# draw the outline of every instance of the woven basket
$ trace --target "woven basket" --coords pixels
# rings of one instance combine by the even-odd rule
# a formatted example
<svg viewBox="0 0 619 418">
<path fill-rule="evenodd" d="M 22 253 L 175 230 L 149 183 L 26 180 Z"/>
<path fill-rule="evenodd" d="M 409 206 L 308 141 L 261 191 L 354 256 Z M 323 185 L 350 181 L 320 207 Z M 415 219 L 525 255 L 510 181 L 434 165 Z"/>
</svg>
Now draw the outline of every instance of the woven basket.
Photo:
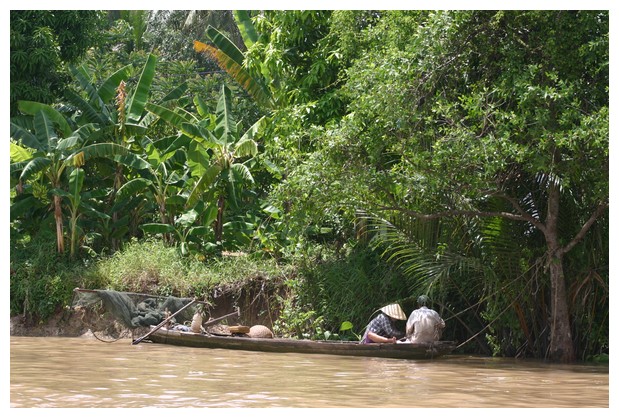
<svg viewBox="0 0 619 418">
<path fill-rule="evenodd" d="M 249 336 L 252 338 L 274 338 L 273 332 L 267 327 L 262 325 L 253 325 L 249 331 Z"/>
</svg>

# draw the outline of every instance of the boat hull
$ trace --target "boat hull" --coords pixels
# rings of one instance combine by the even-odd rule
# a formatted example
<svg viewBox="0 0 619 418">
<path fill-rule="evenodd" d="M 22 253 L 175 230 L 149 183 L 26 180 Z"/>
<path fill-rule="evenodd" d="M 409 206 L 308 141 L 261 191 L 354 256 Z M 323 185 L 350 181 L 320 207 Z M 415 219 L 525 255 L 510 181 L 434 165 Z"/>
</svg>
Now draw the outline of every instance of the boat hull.
<svg viewBox="0 0 619 418">
<path fill-rule="evenodd" d="M 160 329 L 148 336 L 146 340 L 156 343 L 200 348 L 225 349 L 253 351 L 281 353 L 298 353 L 369 357 L 395 358 L 400 359 L 434 359 L 450 353 L 455 347 L 455 343 L 450 341 L 441 341 L 433 343 L 419 344 L 404 343 L 400 344 L 361 344 L 357 342 L 300 340 L 276 338 L 270 339 L 253 338 L 237 336 L 217 336 L 172 330 Z"/>
</svg>

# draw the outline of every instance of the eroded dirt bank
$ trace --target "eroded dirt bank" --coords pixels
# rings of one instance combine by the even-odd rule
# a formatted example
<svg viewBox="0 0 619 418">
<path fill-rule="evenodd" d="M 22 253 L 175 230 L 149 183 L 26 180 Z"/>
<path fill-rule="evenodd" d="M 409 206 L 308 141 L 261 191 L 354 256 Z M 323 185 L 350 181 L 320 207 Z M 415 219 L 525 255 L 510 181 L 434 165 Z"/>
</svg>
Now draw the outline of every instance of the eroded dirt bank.
<svg viewBox="0 0 619 418">
<path fill-rule="evenodd" d="M 277 295 L 284 296 L 286 292 L 285 287 L 281 281 L 269 280 L 263 277 L 257 276 L 242 283 L 223 286 L 213 289 L 208 300 L 211 305 L 207 315 L 215 319 L 240 309 L 240 319 L 233 321 L 241 325 L 265 325 L 272 329 L 273 322 L 278 318 L 280 308 Z M 116 338 L 121 337 L 132 338 L 132 333 L 116 321 L 89 309 L 73 309 L 66 307 L 44 322 L 34 322 L 20 314 L 10 318 L 10 336 L 59 337 L 94 337 L 93 331 L 100 335 Z M 133 335 L 140 334 L 140 330 L 134 330 Z"/>
</svg>

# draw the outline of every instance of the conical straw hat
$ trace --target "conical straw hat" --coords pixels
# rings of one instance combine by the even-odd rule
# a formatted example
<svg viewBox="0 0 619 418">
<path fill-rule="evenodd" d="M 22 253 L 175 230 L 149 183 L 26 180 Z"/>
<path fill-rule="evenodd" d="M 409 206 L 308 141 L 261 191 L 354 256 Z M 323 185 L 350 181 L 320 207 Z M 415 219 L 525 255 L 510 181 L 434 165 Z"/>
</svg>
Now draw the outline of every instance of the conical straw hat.
<svg viewBox="0 0 619 418">
<path fill-rule="evenodd" d="M 405 314 L 401 308 L 399 304 L 391 304 L 381 308 L 381 311 L 392 318 L 400 320 L 406 320 L 407 318 Z"/>
</svg>

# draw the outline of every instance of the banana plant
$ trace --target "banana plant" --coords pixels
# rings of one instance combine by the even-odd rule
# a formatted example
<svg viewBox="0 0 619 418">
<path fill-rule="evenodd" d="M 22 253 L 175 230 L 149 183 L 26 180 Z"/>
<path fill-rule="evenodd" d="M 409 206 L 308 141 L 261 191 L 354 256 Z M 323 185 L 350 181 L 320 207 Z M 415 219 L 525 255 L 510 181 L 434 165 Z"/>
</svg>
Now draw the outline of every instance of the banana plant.
<svg viewBox="0 0 619 418">
<path fill-rule="evenodd" d="M 149 114 L 144 112 L 155 72 L 156 64 L 156 57 L 150 53 L 140 73 L 139 79 L 131 97 L 128 97 L 126 83 L 132 75 L 134 66 L 130 65 L 122 67 L 111 75 L 97 88 L 92 81 L 92 76 L 86 66 L 70 67 L 71 73 L 81 88 L 81 92 L 71 89 L 65 90 L 65 98 L 80 111 L 77 123 L 97 123 L 101 129 L 107 129 L 106 135 L 114 135 L 117 142 L 129 142 L 136 136 L 144 134 L 152 119 Z"/>
<path fill-rule="evenodd" d="M 85 125 L 73 132 L 69 125 L 62 115 L 50 106 L 32 102 L 18 102 L 19 111 L 33 116 L 32 130 L 22 127 L 11 121 L 11 174 L 18 178 L 17 192 L 22 192 L 26 182 L 31 181 L 35 182 L 48 181 L 48 189 L 52 193 L 54 215 L 56 227 L 57 251 L 62 254 L 65 250 L 64 243 L 64 228 L 62 210 L 62 196 L 58 192 L 63 186 L 65 169 L 74 163 L 73 159 L 68 158 L 72 151 L 91 134 L 94 129 L 93 125 Z"/>
<path fill-rule="evenodd" d="M 132 66 L 128 65 L 118 70 L 109 77 L 97 89 L 91 81 L 91 77 L 86 67 L 82 66 L 78 68 L 71 67 L 71 72 L 75 79 L 80 85 L 82 93 L 69 89 L 65 93 L 65 97 L 77 110 L 73 116 L 77 124 L 96 124 L 100 131 L 99 136 L 104 142 L 116 144 L 128 149 L 135 143 L 136 139 L 144 135 L 154 118 L 149 112 L 145 112 L 145 108 L 155 71 L 156 57 L 151 54 L 143 67 L 137 84 L 132 94 L 129 98 L 126 83 L 132 73 Z M 115 181 L 116 188 L 122 184 L 122 166 L 118 164 Z M 98 150 L 92 146 L 93 156 L 100 155 L 106 149 Z"/>
<path fill-rule="evenodd" d="M 214 225 L 216 241 L 223 241 L 224 212 L 227 200 L 236 205 L 237 187 L 245 182 L 254 183 L 253 177 L 246 163 L 240 162 L 243 158 L 255 156 L 259 150 L 255 138 L 265 119 L 260 119 L 244 133 L 240 135 L 231 113 L 231 93 L 228 87 L 223 85 L 216 112 L 215 125 L 213 129 L 205 129 L 201 126 L 184 123 L 181 128 L 184 133 L 192 139 L 188 152 L 188 163 L 193 176 L 198 179 L 188 198 L 187 203 L 189 207 L 193 206 L 205 192 L 210 191 L 217 200 L 217 218 Z"/>
<path fill-rule="evenodd" d="M 213 226 L 216 240 L 221 242 L 223 237 L 224 214 L 225 204 L 229 200 L 236 204 L 237 187 L 244 182 L 253 183 L 253 177 L 246 163 L 240 161 L 246 158 L 255 156 L 259 150 L 255 138 L 266 120 L 262 117 L 241 135 L 238 131 L 238 126 L 231 113 L 231 93 L 229 88 L 223 84 L 215 115 L 205 115 L 200 121 L 194 116 L 190 116 L 179 109 L 172 110 L 149 104 L 147 109 L 175 126 L 180 127 L 182 134 L 190 140 L 187 150 L 188 164 L 192 176 L 194 180 L 193 187 L 187 199 L 187 209 L 195 205 L 207 193 L 209 199 L 217 201 L 217 217 Z"/>
<path fill-rule="evenodd" d="M 201 201 L 198 205 L 182 214 L 175 220 L 174 224 L 162 223 L 149 223 L 141 225 L 141 229 L 147 234 L 160 234 L 164 235 L 169 234 L 174 236 L 179 243 L 178 248 L 182 256 L 186 256 L 190 254 L 191 250 L 198 247 L 210 233 L 209 225 L 213 223 L 217 216 L 217 208 L 212 205 L 206 207 Z"/>
<path fill-rule="evenodd" d="M 164 138 L 156 141 L 150 141 L 145 147 L 145 161 L 149 163 L 146 168 L 140 171 L 138 176 L 127 181 L 118 191 L 117 197 L 121 202 L 132 196 L 146 193 L 154 199 L 159 213 L 160 223 L 174 226 L 174 211 L 170 212 L 169 206 L 176 208 L 184 206 L 186 199 L 181 193 L 187 181 L 187 172 L 180 172 L 174 161 L 179 153 L 183 155 L 179 159 L 184 163 L 186 159 L 183 148 L 188 145 L 189 138 L 183 135 Z M 171 235 L 167 231 L 164 235 L 167 241 L 172 242 Z"/>
<path fill-rule="evenodd" d="M 70 229 L 71 233 L 70 240 L 70 256 L 73 260 L 75 256 L 77 236 L 77 225 L 80 214 L 79 210 L 82 202 L 82 198 L 81 194 L 83 186 L 85 174 L 83 169 L 78 167 L 72 171 L 69 177 L 69 189 L 70 191 L 67 196 L 70 203 L 70 210 L 71 214 L 70 221 Z"/>
<path fill-rule="evenodd" d="M 69 174 L 69 191 L 61 190 L 54 191 L 64 198 L 69 211 L 70 251 L 70 255 L 71 259 L 75 259 L 79 239 L 79 235 L 82 230 L 77 223 L 84 213 L 88 213 L 90 216 L 94 216 L 98 219 L 109 219 L 109 216 L 96 210 L 87 202 L 92 196 L 91 191 L 83 191 L 85 172 L 83 168 L 79 167 L 74 167 Z"/>
<path fill-rule="evenodd" d="M 219 66 L 225 71 L 251 95 L 257 103 L 266 108 L 273 108 L 274 104 L 272 95 L 264 79 L 259 75 L 252 75 L 248 70 L 244 64 L 245 57 L 242 51 L 228 38 L 215 28 L 209 25 L 206 30 L 206 34 L 209 39 L 214 45 L 210 45 L 194 39 L 194 50 L 199 53 L 203 53 L 216 61 Z M 253 45 L 258 39 L 258 35 L 253 24 L 246 11 L 235 11 L 234 16 L 246 47 Z"/>
<path fill-rule="evenodd" d="M 144 167 L 145 162 L 125 148 L 116 144 L 104 143 L 88 144 L 98 138 L 100 132 L 97 125 L 88 123 L 73 130 L 62 114 L 50 106 L 36 102 L 20 101 L 18 105 L 21 112 L 32 117 L 32 125 L 24 123 L 23 127 L 11 121 L 11 175 L 17 178 L 17 193 L 23 193 L 26 183 L 34 183 L 45 186 L 52 196 L 57 240 L 57 252 L 64 253 L 64 219 L 62 211 L 62 201 L 67 180 L 65 171 L 70 167 L 79 167 L 84 165 L 87 160 L 93 157 L 105 157 L 123 164 L 139 167 Z"/>
<path fill-rule="evenodd" d="M 92 81 L 93 77 L 86 66 L 71 67 L 71 72 L 80 87 L 81 91 L 67 90 L 65 97 L 78 110 L 74 116 L 78 123 L 96 123 L 101 131 L 101 137 L 105 139 L 106 145 L 95 144 L 88 150 L 89 154 L 85 154 L 85 158 L 102 156 L 110 151 L 110 143 L 115 148 L 121 147 L 132 153 L 141 151 L 140 146 L 140 139 L 144 137 L 149 126 L 156 118 L 145 109 L 156 68 L 156 57 L 150 53 L 140 73 L 139 79 L 131 95 L 126 82 L 133 75 L 133 65 L 128 65 L 118 70 L 109 77 L 97 88 Z M 118 189 L 124 184 L 126 172 L 125 167 L 129 165 L 139 169 L 144 169 L 148 167 L 148 163 L 140 161 L 138 166 L 129 164 L 125 157 L 118 157 L 116 161 L 112 189 L 108 199 L 110 207 L 118 207 L 116 200 Z M 115 210 L 112 214 L 112 225 L 121 225 L 121 214 Z M 112 238 L 111 246 L 116 249 L 119 244 L 119 238 Z M 112 232 L 111 237 L 119 235 Z"/>
<path fill-rule="evenodd" d="M 56 193 L 62 196 L 68 209 L 69 213 L 70 249 L 70 255 L 71 259 L 75 259 L 81 234 L 83 235 L 82 229 L 78 223 L 80 219 L 85 214 L 99 222 L 109 220 L 110 216 L 97 210 L 89 201 L 96 202 L 97 193 L 90 190 L 84 190 L 85 170 L 80 167 L 75 167 L 70 170 L 68 187 L 68 191 L 62 190 L 57 190 Z"/>
</svg>

